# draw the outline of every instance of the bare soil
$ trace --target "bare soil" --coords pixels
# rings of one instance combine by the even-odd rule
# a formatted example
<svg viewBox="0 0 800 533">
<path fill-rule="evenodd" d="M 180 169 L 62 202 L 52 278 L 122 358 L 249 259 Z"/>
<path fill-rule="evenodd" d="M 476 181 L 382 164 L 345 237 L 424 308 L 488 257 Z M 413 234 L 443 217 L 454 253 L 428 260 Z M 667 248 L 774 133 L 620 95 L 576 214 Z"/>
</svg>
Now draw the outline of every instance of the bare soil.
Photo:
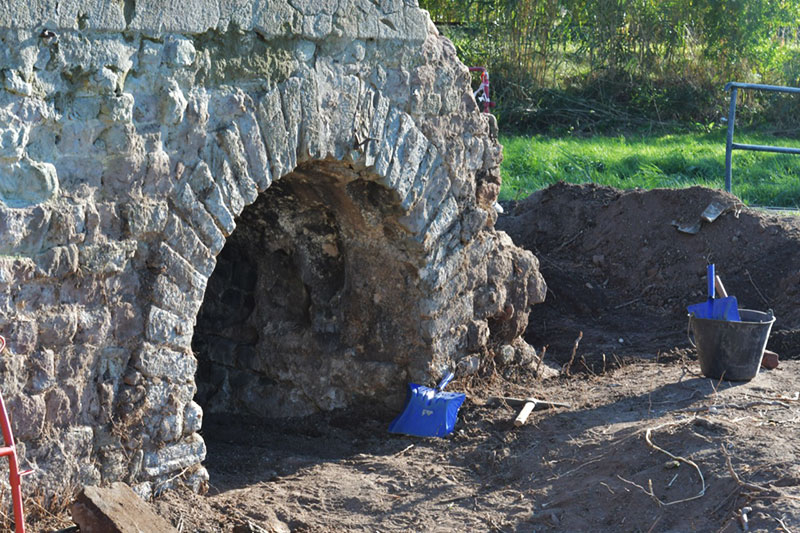
<svg viewBox="0 0 800 533">
<path fill-rule="evenodd" d="M 182 490 L 165 491 L 152 505 L 183 532 L 276 531 L 311 532 L 355 531 L 638 532 L 743 531 L 743 509 L 750 531 L 800 531 L 800 376 L 800 350 L 800 218 L 743 210 L 734 197 L 707 189 L 632 191 L 558 184 L 512 207 L 497 225 L 538 257 L 549 288 L 547 301 L 533 310 L 526 338 L 554 369 L 573 359 L 573 364 L 551 379 L 537 378 L 533 368 L 498 371 L 487 353 L 480 373 L 458 379 L 448 388 L 468 393 L 454 434 L 437 440 L 387 434 L 386 428 L 394 413 L 375 412 L 371 405 L 294 420 L 268 421 L 208 417 L 204 428 L 212 486 L 205 496 Z M 744 384 L 705 379 L 686 338 L 686 305 L 705 300 L 705 265 L 714 261 L 730 293 L 738 297 L 741 307 L 774 311 L 777 321 L 769 345 L 781 354 L 781 365 Z M 525 426 L 514 428 L 515 407 L 489 402 L 489 396 L 530 396 L 570 403 L 570 407 L 535 411 Z M 732 208 L 694 236 L 678 232 L 671 222 L 693 222 L 712 200 Z M 583 335 L 572 358 L 579 331 Z"/>
</svg>

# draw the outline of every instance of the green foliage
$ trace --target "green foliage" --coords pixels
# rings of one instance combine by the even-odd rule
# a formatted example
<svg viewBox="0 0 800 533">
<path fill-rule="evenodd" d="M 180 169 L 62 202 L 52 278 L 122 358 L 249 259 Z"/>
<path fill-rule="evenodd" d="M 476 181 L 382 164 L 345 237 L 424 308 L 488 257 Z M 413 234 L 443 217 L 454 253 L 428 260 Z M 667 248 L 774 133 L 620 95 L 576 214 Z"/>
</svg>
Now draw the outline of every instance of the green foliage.
<svg viewBox="0 0 800 533">
<path fill-rule="evenodd" d="M 716 129 L 709 133 L 687 133 L 662 135 L 616 136 L 597 136 L 589 138 L 556 138 L 544 136 L 503 136 L 500 140 L 504 147 L 504 159 L 501 169 L 503 180 L 501 199 L 521 199 L 534 191 L 560 181 L 575 183 L 596 183 L 624 189 L 669 187 L 678 188 L 699 185 L 718 188 L 724 187 L 725 130 Z M 791 155 L 735 151 L 733 155 L 733 192 L 748 204 L 800 208 L 800 157 Z M 759 135 L 737 135 L 737 142 L 791 146 L 800 147 L 800 142 Z"/>
<path fill-rule="evenodd" d="M 707 123 L 725 111 L 723 85 L 730 80 L 783 84 L 800 83 L 800 52 L 798 42 L 799 2 L 784 0 L 423 0 L 421 4 L 454 42 L 463 61 L 471 65 L 487 65 L 490 70 L 502 125 L 541 131 L 557 131 L 571 127 L 581 131 L 605 130 L 613 121 L 604 114 L 621 115 L 622 126 L 631 117 L 640 122 L 697 121 Z M 764 111 L 766 105 L 760 95 L 754 95 L 741 118 L 748 119 Z M 581 108 L 600 108 L 595 117 Z"/>
</svg>

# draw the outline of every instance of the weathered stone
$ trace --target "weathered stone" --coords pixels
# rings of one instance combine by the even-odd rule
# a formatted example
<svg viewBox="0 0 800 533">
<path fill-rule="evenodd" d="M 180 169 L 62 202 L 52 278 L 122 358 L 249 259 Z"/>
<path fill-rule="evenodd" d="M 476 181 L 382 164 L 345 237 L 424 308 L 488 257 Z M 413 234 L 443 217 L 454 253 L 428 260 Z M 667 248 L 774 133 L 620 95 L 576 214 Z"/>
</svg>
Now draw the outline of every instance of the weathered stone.
<svg viewBox="0 0 800 533">
<path fill-rule="evenodd" d="M 192 224 L 203 237 L 203 241 L 208 247 L 210 252 L 215 255 L 220 252 L 225 242 L 224 235 L 204 206 L 195 196 L 192 190 L 188 184 L 184 183 L 179 189 L 175 197 L 176 204 Z"/>
<path fill-rule="evenodd" d="M 205 459 L 206 453 L 206 448 L 205 444 L 198 434 L 193 434 L 188 437 L 179 443 L 167 446 L 155 452 L 144 453 L 144 470 L 150 477 L 157 477 L 172 472 L 179 471 L 184 468 L 199 463 Z"/>
<path fill-rule="evenodd" d="M 11 419 L 12 430 L 15 438 L 20 441 L 25 441 L 39 437 L 45 422 L 46 405 L 44 395 L 40 394 L 34 395 L 22 394 L 8 399 L 8 412 L 13 413 Z"/>
<path fill-rule="evenodd" d="M 86 246 L 79 249 L 79 267 L 83 272 L 91 274 L 108 274 L 121 272 L 132 257 L 136 249 L 136 243 L 133 241 L 122 241 L 117 243 L 110 243 Z"/>
<path fill-rule="evenodd" d="M 178 532 L 166 520 L 153 512 L 139 496 L 126 484 L 119 482 L 114 482 L 110 487 L 104 488 L 93 486 L 86 487 L 79 493 L 71 507 L 72 520 L 79 526 L 81 532 L 90 533 L 139 533 L 145 531 L 149 533 L 173 533 Z"/>
<path fill-rule="evenodd" d="M 265 95 L 258 105 L 258 114 L 261 128 L 264 133 L 266 146 L 269 154 L 272 174 L 278 178 L 294 168 L 292 162 L 296 163 L 296 155 L 289 145 L 289 137 L 284 120 L 281 104 L 281 93 L 275 89 Z"/>
<path fill-rule="evenodd" d="M 194 355 L 177 352 L 166 348 L 154 346 L 146 343 L 135 353 L 132 363 L 144 376 L 149 377 L 168 378 L 176 383 L 189 382 L 193 379 L 197 366 L 197 361 Z M 202 417 L 202 410 L 198 416 Z"/>
<path fill-rule="evenodd" d="M 239 135 L 238 128 L 234 124 L 217 132 L 217 138 L 221 146 L 227 155 L 237 183 L 239 188 L 240 195 L 245 204 L 249 204 L 253 202 L 258 194 L 258 187 L 250 176 L 245 151 Z"/>
<path fill-rule="evenodd" d="M 202 408 L 195 402 L 191 401 L 186 406 L 184 412 L 184 434 L 189 434 L 197 432 L 202 428 L 203 412 Z"/>
<path fill-rule="evenodd" d="M 186 319 L 154 306 L 150 310 L 147 320 L 145 333 L 148 340 L 157 344 L 162 343 L 180 349 L 190 346 L 193 328 L 190 322 Z"/>
<path fill-rule="evenodd" d="M 43 203 L 51 199 L 58 193 L 59 185 L 56 168 L 52 164 L 39 162 L 25 158 L 10 164 L 0 164 L 0 200 L 10 207 L 25 207 Z"/>
<path fill-rule="evenodd" d="M 235 224 L 233 216 L 223 200 L 222 194 L 218 186 L 214 181 L 209 168 L 206 163 L 201 161 L 192 173 L 189 182 L 197 197 L 202 200 L 206 208 L 216 221 L 225 236 L 230 235 L 235 228 Z"/>
</svg>

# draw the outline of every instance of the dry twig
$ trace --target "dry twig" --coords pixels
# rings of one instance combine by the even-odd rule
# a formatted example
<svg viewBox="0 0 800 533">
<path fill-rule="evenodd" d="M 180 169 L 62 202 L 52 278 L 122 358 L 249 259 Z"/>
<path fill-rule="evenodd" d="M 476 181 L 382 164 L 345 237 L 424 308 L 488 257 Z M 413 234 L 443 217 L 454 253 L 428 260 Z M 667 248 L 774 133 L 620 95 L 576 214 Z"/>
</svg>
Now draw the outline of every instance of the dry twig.
<svg viewBox="0 0 800 533">
<path fill-rule="evenodd" d="M 407 446 L 407 447 L 400 451 L 394 454 L 393 457 L 398 457 L 402 455 L 406 452 L 413 448 L 414 448 L 414 444 L 411 444 Z"/>
<path fill-rule="evenodd" d="M 792 407 L 783 401 L 775 400 L 768 401 L 764 400 L 758 400 L 743 404 L 731 403 L 719 404 L 708 406 L 685 408 L 678 411 L 681 412 L 705 412 L 722 409 L 733 409 L 744 410 L 758 406 L 778 406 L 788 408 Z"/>
<path fill-rule="evenodd" d="M 749 271 L 746 268 L 745 273 L 753 287 L 765 305 L 769 305 L 768 301 L 759 289 L 755 283 Z"/>
<path fill-rule="evenodd" d="M 694 468 L 697 472 L 701 481 L 701 488 L 697 495 L 691 497 L 670 502 L 663 503 L 664 506 L 672 505 L 698 499 L 705 494 L 706 488 L 704 477 L 699 467 L 694 461 L 685 458 L 681 456 L 677 456 L 662 448 L 656 445 L 652 442 L 651 437 L 653 431 L 671 425 L 675 425 L 674 421 L 673 423 L 663 424 L 654 428 L 647 428 L 645 435 L 645 440 L 650 447 L 665 454 L 674 460 L 682 462 Z"/>
<path fill-rule="evenodd" d="M 730 454 L 725 449 L 724 445 L 721 444 L 720 447 L 723 454 L 726 458 L 726 461 L 729 472 L 738 485 L 755 491 L 772 493 L 776 495 L 780 498 L 784 498 L 796 501 L 800 501 L 800 497 L 790 494 L 788 494 L 773 485 L 767 486 L 757 484 L 744 481 L 738 475 L 733 468 Z"/>
<path fill-rule="evenodd" d="M 570 375 L 570 370 L 575 358 L 576 353 L 580 342 L 583 336 L 583 332 L 579 330 L 579 334 L 574 343 L 572 351 L 571 356 L 568 362 L 563 368 L 564 373 L 568 378 Z"/>
<path fill-rule="evenodd" d="M 570 244 L 583 234 L 584 230 L 581 230 L 571 238 L 560 245 L 554 249 L 551 253 L 556 253 Z"/>
<path fill-rule="evenodd" d="M 538 363 L 536 369 L 536 374 L 537 380 L 542 380 L 541 368 L 547 349 L 548 345 L 544 345 L 542 348 Z"/>
<path fill-rule="evenodd" d="M 783 530 L 787 533 L 791 533 L 791 531 L 786 525 L 783 520 L 783 518 L 775 518 L 775 520 L 779 523 Z"/>
</svg>

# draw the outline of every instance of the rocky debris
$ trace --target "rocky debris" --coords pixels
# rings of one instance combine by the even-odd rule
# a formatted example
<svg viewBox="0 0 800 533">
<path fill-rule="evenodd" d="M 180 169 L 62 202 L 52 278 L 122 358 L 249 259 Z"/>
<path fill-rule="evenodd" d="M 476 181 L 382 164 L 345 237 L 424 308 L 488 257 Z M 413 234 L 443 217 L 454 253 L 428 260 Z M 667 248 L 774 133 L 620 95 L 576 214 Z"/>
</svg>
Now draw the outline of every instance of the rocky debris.
<svg viewBox="0 0 800 533">
<path fill-rule="evenodd" d="M 147 504 L 127 485 L 121 482 L 116 482 L 105 488 L 94 486 L 85 487 L 79 494 L 71 507 L 72 519 L 79 526 L 81 533 L 177 533 L 178 531 L 163 518 L 153 512 Z"/>
</svg>

